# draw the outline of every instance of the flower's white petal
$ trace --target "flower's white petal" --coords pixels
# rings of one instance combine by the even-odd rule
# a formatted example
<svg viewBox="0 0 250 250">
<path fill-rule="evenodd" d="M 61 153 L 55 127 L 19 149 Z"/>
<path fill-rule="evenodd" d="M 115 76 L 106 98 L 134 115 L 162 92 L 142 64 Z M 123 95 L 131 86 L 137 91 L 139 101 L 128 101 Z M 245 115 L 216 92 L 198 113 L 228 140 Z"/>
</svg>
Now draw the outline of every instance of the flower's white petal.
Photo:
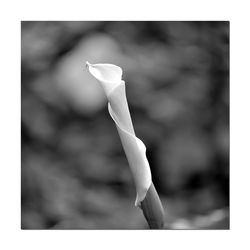
<svg viewBox="0 0 250 250">
<path fill-rule="evenodd" d="M 116 124 L 126 156 L 127 157 L 132 174 L 136 187 L 137 197 L 134 205 L 139 206 L 141 201 L 143 201 L 150 186 L 152 181 L 151 178 L 151 174 L 149 164 L 146 157 L 146 148 L 143 142 L 132 133 L 130 133 L 121 126 L 118 122 L 115 117 L 117 117 L 114 112 L 110 104 L 108 106 L 109 112 Z"/>
<path fill-rule="evenodd" d="M 137 194 L 135 205 L 140 207 L 140 204 L 144 199 L 149 188 L 152 182 L 151 178 L 151 174 L 149 164 L 146 157 L 146 148 L 144 144 L 140 139 L 136 137 L 130 115 L 126 97 L 125 88 L 125 82 L 121 79 L 122 75 L 122 71 L 121 68 L 115 65 L 109 64 L 94 64 L 92 65 L 87 62 L 86 65 L 92 75 L 101 83 L 108 98 L 109 102 L 108 106 L 109 112 L 111 116 L 116 124 L 118 132 L 120 136 L 123 147 L 130 166 L 133 178 L 135 183 Z"/>
<path fill-rule="evenodd" d="M 119 126 L 125 130 L 130 133 L 135 134 L 129 110 L 126 96 L 125 85 L 124 81 L 122 81 L 109 95 L 108 97 L 109 103 L 112 108 L 113 113 L 113 117 L 116 122 Z"/>
<path fill-rule="evenodd" d="M 122 77 L 122 69 L 119 67 L 115 65 L 111 64 L 91 64 L 87 62 L 86 61 L 86 66 L 91 74 L 100 82 L 103 87 L 106 94 L 107 95 L 117 86 L 121 83 Z"/>
</svg>

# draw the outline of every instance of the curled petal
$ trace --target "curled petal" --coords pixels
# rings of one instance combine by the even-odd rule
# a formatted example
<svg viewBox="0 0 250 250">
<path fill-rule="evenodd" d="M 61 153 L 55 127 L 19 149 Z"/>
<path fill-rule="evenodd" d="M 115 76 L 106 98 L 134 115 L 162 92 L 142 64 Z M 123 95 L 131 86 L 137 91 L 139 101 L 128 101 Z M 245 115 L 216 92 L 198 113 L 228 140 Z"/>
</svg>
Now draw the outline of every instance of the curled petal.
<svg viewBox="0 0 250 250">
<path fill-rule="evenodd" d="M 130 167 L 135 184 L 137 193 L 136 198 L 135 205 L 140 207 L 140 204 L 144 199 L 149 188 L 152 182 L 151 178 L 151 174 L 149 164 L 146 157 L 146 148 L 144 144 L 140 139 L 136 137 L 131 119 L 127 101 L 126 96 L 125 87 L 125 83 L 122 79 L 122 69 L 116 65 L 108 64 L 94 64 L 92 65 L 87 62 L 87 67 L 90 73 L 101 83 L 109 101 L 108 105 L 108 109 L 111 116 L 115 123 Z"/>
<path fill-rule="evenodd" d="M 90 73 L 101 83 L 109 101 L 108 106 L 109 113 L 115 123 L 132 173 L 136 188 L 136 198 L 135 205 L 141 207 L 146 218 L 150 228 L 155 229 L 160 229 L 164 227 L 164 211 L 161 202 L 153 184 L 152 181 L 150 169 L 148 161 L 146 157 L 146 148 L 144 144 L 135 134 L 127 102 L 125 88 L 125 83 L 122 79 L 122 69 L 116 65 L 108 64 L 96 64 L 92 65 L 87 62 L 86 65 Z"/>
<path fill-rule="evenodd" d="M 121 83 L 122 73 L 122 69 L 118 66 L 111 64 L 93 64 L 93 65 L 87 62 L 86 61 L 86 66 L 91 74 L 100 82 L 107 96 L 108 96 L 111 91 Z"/>
</svg>

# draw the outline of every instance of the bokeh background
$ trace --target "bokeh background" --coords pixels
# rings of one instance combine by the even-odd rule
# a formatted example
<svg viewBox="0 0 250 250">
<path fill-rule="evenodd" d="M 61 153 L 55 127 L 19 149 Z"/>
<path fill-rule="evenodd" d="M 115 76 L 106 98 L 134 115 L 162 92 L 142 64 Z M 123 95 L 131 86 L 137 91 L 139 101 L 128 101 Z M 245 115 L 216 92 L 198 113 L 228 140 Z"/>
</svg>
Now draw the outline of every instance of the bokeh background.
<svg viewBox="0 0 250 250">
<path fill-rule="evenodd" d="M 96 63 L 112 63 L 122 67 L 130 111 L 137 136 L 145 143 L 154 183 L 162 200 L 166 215 L 165 229 L 229 229 L 229 22 L 172 22 L 146 21 L 140 22 L 118 21 L 79 22 L 23 21 L 21 25 L 21 201 L 21 228 L 26 229 L 144 229 L 149 228 L 140 209 L 134 207 L 135 195 L 135 188 L 126 158 L 115 126 L 107 111 L 107 100 L 101 87 L 85 69 L 85 62 Z"/>
</svg>

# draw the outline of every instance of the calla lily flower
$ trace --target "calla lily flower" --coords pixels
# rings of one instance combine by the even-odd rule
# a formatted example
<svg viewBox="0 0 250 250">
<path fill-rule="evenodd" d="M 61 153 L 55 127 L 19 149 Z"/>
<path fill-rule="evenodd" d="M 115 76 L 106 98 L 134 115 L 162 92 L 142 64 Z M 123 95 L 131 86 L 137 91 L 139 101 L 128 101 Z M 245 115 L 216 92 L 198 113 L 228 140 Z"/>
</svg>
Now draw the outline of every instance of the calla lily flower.
<svg viewBox="0 0 250 250">
<path fill-rule="evenodd" d="M 125 83 L 122 79 L 122 69 L 116 65 L 110 64 L 91 64 L 86 61 L 86 66 L 92 76 L 98 80 L 102 86 L 109 102 L 108 107 L 109 113 L 115 123 L 124 149 L 132 174 L 136 188 L 136 195 L 135 206 L 142 208 L 144 214 L 149 224 L 150 228 L 162 228 L 164 224 L 164 214 L 161 202 L 152 182 L 150 167 L 146 155 L 146 148 L 144 144 L 135 134 L 128 106 L 125 89 Z"/>
</svg>

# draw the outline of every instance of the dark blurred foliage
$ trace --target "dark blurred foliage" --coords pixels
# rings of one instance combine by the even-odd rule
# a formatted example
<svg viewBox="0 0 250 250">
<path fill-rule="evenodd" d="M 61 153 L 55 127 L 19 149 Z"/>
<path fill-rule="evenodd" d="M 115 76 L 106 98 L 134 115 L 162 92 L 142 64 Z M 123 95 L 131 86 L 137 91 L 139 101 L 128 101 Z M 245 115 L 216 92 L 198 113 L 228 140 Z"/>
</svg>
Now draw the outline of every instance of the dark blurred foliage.
<svg viewBox="0 0 250 250">
<path fill-rule="evenodd" d="M 229 204 L 229 22 L 65 22 L 36 22 L 26 21 L 21 23 L 21 46 L 22 50 L 21 67 L 22 74 L 21 93 L 21 114 L 22 160 L 21 167 L 22 199 L 21 224 L 23 229 L 69 228 L 98 229 L 132 229 L 147 228 L 146 222 L 140 209 L 134 207 L 135 188 L 124 152 L 114 124 L 107 111 L 107 100 L 101 87 L 85 69 L 85 60 L 94 63 L 112 63 L 122 67 L 131 114 L 137 136 L 145 143 L 155 185 L 162 200 L 166 213 L 166 228 L 229 228 L 228 208 Z"/>
</svg>

